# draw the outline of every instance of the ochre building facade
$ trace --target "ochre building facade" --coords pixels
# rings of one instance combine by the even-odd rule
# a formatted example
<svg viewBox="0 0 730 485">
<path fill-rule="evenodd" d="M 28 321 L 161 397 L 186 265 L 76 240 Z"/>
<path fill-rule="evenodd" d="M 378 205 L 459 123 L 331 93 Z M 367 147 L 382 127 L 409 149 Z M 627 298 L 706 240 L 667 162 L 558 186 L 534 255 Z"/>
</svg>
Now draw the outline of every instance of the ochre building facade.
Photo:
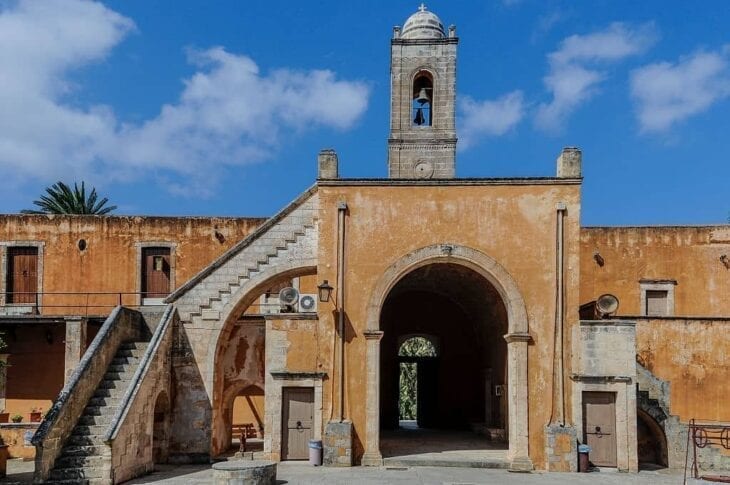
<svg viewBox="0 0 730 485">
<path fill-rule="evenodd" d="M 291 461 L 306 458 L 309 440 L 322 440 L 326 466 L 410 464 L 408 456 L 430 451 L 467 450 L 475 463 L 519 470 L 576 471 L 579 444 L 589 444 L 593 464 L 633 472 L 646 465 L 683 468 L 691 420 L 719 426 L 730 421 L 726 395 L 730 342 L 730 226 L 674 227 L 580 227 L 582 152 L 568 147 L 558 155 L 555 177 L 456 179 L 454 104 L 458 36 L 424 7 L 392 32 L 392 105 L 388 179 L 340 179 L 336 152 L 325 149 L 318 155 L 318 181 L 269 219 L 0 215 L 1 272 L 0 323 L 5 343 L 0 391 L 6 417 L 20 416 L 20 423 L 0 423 L 0 431 L 14 457 L 35 457 L 37 480 L 87 480 L 91 483 L 118 483 L 146 472 L 161 462 L 205 462 L 233 455 Z M 706 469 L 730 468 L 723 446 L 708 446 L 698 452 L 698 467 Z M 428 343 L 428 354 L 405 352 L 413 342 Z M 403 391 L 406 372 L 416 376 L 417 387 Z M 409 393 L 417 411 L 405 412 L 403 392 Z M 42 409 L 39 423 L 30 412 Z"/>
</svg>

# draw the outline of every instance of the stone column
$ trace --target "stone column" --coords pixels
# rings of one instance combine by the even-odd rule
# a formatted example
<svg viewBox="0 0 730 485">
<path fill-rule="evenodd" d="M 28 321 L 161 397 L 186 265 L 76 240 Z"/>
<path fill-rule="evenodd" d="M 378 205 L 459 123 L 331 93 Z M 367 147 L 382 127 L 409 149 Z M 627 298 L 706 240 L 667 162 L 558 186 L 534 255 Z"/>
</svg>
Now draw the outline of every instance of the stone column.
<svg viewBox="0 0 730 485">
<path fill-rule="evenodd" d="M 0 411 L 5 409 L 6 405 L 6 395 L 7 373 L 7 362 L 10 354 L 0 354 Z"/>
<path fill-rule="evenodd" d="M 66 383 L 78 365 L 85 350 L 87 337 L 87 319 L 80 317 L 67 317 L 65 320 L 65 366 L 64 383 Z"/>
<path fill-rule="evenodd" d="M 504 336 L 508 344 L 508 422 L 510 471 L 529 471 L 533 470 L 533 464 L 529 456 L 528 390 L 528 374 L 527 370 L 528 352 L 528 343 L 531 339 L 529 333 L 511 333 Z"/>
<path fill-rule="evenodd" d="M 380 390 L 380 341 L 383 335 L 383 331 L 369 330 L 364 333 L 367 343 L 367 357 L 366 420 L 366 438 L 365 449 L 362 461 L 362 466 L 382 466 L 383 461 L 379 446 L 379 436 L 380 426 L 379 422 L 380 402 L 379 392 Z"/>
</svg>

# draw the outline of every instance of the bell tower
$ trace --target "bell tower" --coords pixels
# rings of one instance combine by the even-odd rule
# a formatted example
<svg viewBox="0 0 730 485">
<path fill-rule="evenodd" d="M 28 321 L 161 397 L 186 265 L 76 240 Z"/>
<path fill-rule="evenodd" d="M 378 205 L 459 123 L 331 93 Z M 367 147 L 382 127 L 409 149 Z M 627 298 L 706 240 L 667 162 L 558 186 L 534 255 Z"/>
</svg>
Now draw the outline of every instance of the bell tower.
<svg viewBox="0 0 730 485">
<path fill-rule="evenodd" d="M 391 113 L 388 152 L 389 178 L 453 178 L 455 174 L 455 151 L 456 147 L 455 116 L 456 55 L 458 40 L 454 26 L 450 26 L 447 34 L 440 19 L 422 4 L 417 12 L 410 16 L 402 28 L 394 27 L 391 43 Z"/>
</svg>

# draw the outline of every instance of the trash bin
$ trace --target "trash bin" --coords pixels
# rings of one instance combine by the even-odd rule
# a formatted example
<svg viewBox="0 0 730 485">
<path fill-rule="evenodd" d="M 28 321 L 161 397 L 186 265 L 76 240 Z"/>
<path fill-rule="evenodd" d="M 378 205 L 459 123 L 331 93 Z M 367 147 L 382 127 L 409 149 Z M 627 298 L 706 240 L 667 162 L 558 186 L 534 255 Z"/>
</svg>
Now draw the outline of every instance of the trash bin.
<svg viewBox="0 0 730 485">
<path fill-rule="evenodd" d="M 588 472 L 590 467 L 589 462 L 589 457 L 590 447 L 584 444 L 578 445 L 579 463 L 579 472 L 583 473 Z"/>
<path fill-rule="evenodd" d="M 309 450 L 309 464 L 315 466 L 322 466 L 322 440 L 309 440 L 308 444 Z"/>
</svg>

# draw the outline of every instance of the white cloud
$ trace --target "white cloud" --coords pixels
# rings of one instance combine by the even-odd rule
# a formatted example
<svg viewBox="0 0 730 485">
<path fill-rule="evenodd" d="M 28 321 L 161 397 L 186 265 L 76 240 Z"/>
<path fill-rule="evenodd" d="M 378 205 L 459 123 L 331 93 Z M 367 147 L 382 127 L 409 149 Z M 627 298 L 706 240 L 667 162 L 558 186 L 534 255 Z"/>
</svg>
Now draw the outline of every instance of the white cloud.
<svg viewBox="0 0 730 485">
<path fill-rule="evenodd" d="M 189 60 L 199 70 L 187 80 L 177 103 L 162 106 L 157 117 L 138 124 L 127 124 L 119 121 L 110 107 L 100 105 L 81 107 L 69 98 L 78 88 L 69 80 L 73 70 L 104 59 L 125 36 L 136 27 L 132 21 L 98 3 L 82 0 L 22 0 L 0 10 L 0 138 L 0 168 L 18 177 L 52 181 L 60 177 L 130 178 L 138 175 L 141 168 L 181 174 L 193 185 L 198 175 L 210 176 L 209 165 L 239 165 L 258 161 L 270 155 L 282 142 L 282 132 L 299 132 L 319 126 L 347 129 L 357 121 L 366 109 L 369 89 L 364 83 L 338 80 L 333 72 L 324 70 L 297 71 L 282 69 L 263 74 L 251 58 L 230 53 L 220 47 L 189 53 Z"/>
<path fill-rule="evenodd" d="M 558 49 L 548 55 L 549 71 L 543 80 L 546 87 L 552 95 L 552 101 L 540 104 L 537 111 L 535 123 L 538 127 L 547 131 L 559 131 L 568 116 L 597 92 L 599 84 L 606 78 L 606 73 L 596 67 L 623 60 L 628 57 L 643 53 L 655 43 L 658 36 L 652 23 L 633 28 L 622 23 L 614 23 L 604 30 L 584 35 L 573 35 L 563 40 Z"/>
<path fill-rule="evenodd" d="M 496 100 L 477 101 L 467 96 L 462 98 L 460 103 L 459 136 L 459 145 L 461 149 L 465 149 L 477 143 L 480 138 L 503 135 L 518 124 L 524 116 L 525 106 L 523 93 L 518 90 L 504 95 Z"/>
<path fill-rule="evenodd" d="M 658 132 L 667 130 L 674 124 L 708 109 L 712 104 L 730 95 L 730 67 L 728 56 L 730 49 L 726 48 L 721 52 L 699 52 L 680 58 L 676 63 L 664 62 L 653 63 L 634 70 L 631 75 L 631 93 L 637 104 L 637 115 L 641 132 Z"/>
</svg>

